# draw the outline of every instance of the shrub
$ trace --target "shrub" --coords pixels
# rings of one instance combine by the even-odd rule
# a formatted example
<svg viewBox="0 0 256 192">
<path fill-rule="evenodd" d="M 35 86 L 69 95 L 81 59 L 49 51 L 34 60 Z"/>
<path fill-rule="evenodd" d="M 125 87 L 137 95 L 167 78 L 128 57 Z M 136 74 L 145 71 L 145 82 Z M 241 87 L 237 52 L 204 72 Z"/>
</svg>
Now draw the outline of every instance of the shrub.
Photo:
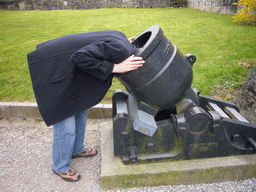
<svg viewBox="0 0 256 192">
<path fill-rule="evenodd" d="M 240 0 L 238 4 L 238 6 L 242 7 L 241 9 L 237 11 L 238 13 L 232 18 L 235 18 L 235 22 L 239 24 L 246 25 L 256 25 L 256 0 Z M 235 5 L 238 3 L 234 3 Z"/>
</svg>

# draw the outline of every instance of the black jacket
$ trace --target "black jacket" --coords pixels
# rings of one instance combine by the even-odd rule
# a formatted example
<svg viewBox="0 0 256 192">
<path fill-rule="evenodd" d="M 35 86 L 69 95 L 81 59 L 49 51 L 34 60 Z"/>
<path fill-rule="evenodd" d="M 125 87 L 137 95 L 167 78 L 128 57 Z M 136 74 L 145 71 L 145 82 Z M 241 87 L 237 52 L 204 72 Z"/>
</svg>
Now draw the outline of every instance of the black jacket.
<svg viewBox="0 0 256 192">
<path fill-rule="evenodd" d="M 72 34 L 48 41 L 41 44 L 37 45 L 36 50 L 27 55 L 31 78 L 36 99 L 38 104 L 39 110 L 45 122 L 48 126 L 52 125 L 95 105 L 100 102 L 105 95 L 111 85 L 113 76 L 112 72 L 114 64 L 118 64 L 133 54 L 136 54 L 137 50 L 129 42 L 123 33 L 116 31 L 100 31 L 96 32 L 92 32 L 76 34 Z"/>
</svg>

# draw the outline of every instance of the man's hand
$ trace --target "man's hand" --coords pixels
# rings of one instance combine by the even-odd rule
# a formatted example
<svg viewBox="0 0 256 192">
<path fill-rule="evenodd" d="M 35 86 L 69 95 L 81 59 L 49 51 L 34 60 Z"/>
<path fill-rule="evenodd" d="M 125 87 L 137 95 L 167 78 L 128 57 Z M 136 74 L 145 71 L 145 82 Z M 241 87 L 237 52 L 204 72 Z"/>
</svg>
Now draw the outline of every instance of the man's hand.
<svg viewBox="0 0 256 192">
<path fill-rule="evenodd" d="M 138 69 L 140 67 L 142 67 L 145 62 L 146 61 L 142 60 L 142 57 L 137 57 L 133 55 L 132 55 L 122 62 L 118 64 L 114 64 L 114 67 L 112 73 L 123 73 Z"/>
<path fill-rule="evenodd" d="M 128 38 L 128 40 L 131 44 L 136 38 L 136 36 Z"/>
</svg>

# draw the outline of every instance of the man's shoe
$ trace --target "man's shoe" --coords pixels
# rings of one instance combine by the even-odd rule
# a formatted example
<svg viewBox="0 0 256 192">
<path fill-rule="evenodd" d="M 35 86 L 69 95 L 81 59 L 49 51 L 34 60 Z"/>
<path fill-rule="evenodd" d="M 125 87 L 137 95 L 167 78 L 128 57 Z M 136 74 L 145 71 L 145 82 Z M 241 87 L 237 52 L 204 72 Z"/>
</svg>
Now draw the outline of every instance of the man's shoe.
<svg viewBox="0 0 256 192">
<path fill-rule="evenodd" d="M 73 156 L 70 158 L 74 159 L 72 158 L 83 157 L 91 157 L 96 155 L 97 154 L 97 150 L 95 149 L 90 148 L 86 148 L 84 151 L 76 155 L 71 155 Z"/>
<path fill-rule="evenodd" d="M 63 180 L 71 182 L 75 182 L 79 180 L 81 177 L 81 176 L 72 169 L 68 170 L 68 171 L 63 173 L 59 173 L 55 171 L 52 169 L 53 173 L 54 173 L 62 178 Z"/>
</svg>

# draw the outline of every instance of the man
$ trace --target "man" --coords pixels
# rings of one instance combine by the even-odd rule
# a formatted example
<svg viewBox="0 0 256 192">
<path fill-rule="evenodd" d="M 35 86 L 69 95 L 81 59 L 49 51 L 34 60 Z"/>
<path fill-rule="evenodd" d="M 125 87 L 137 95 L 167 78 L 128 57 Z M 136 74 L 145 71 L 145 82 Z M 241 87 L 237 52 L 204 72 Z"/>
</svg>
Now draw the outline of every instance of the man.
<svg viewBox="0 0 256 192">
<path fill-rule="evenodd" d="M 52 171 L 68 182 L 78 181 L 81 176 L 70 168 L 71 158 L 82 157 L 90 157 L 97 154 L 96 150 L 84 146 L 84 138 L 88 109 L 100 102 L 105 95 L 111 85 L 113 77 L 115 73 L 123 73 L 138 69 L 143 66 L 144 62 L 142 58 L 134 56 L 139 50 L 131 44 L 135 37 L 128 39 L 123 33 L 116 31 L 99 31 L 68 35 L 42 43 L 36 46 L 36 50 L 27 55 L 32 83 L 39 110 L 47 126 L 53 125 L 54 130 L 52 160 Z"/>
</svg>

